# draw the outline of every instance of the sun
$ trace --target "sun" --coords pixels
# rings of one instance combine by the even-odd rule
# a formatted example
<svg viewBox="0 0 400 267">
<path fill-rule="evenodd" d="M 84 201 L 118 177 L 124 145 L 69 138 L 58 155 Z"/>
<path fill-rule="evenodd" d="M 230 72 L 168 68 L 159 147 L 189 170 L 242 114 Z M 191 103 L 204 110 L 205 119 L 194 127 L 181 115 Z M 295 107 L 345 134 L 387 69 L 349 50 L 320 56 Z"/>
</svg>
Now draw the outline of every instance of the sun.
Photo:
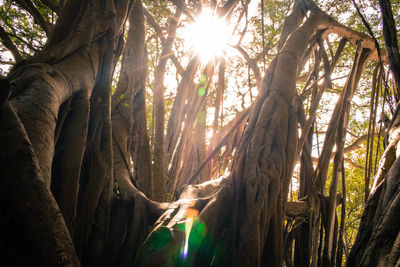
<svg viewBox="0 0 400 267">
<path fill-rule="evenodd" d="M 187 25 L 184 29 L 183 34 L 183 38 L 191 51 L 199 56 L 202 62 L 206 63 L 215 58 L 222 55 L 228 44 L 231 37 L 231 30 L 224 18 L 218 17 L 212 9 L 208 8 L 203 8 L 201 14 L 197 17 L 193 23 Z"/>
</svg>

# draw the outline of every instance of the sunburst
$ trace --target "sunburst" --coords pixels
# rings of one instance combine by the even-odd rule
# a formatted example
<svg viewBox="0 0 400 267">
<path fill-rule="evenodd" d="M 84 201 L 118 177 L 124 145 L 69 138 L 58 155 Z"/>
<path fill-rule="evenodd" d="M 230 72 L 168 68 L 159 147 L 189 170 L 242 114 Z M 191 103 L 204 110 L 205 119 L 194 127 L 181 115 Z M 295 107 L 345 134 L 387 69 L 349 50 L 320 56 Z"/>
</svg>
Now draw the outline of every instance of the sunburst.
<svg viewBox="0 0 400 267">
<path fill-rule="evenodd" d="M 223 17 L 219 17 L 211 8 L 203 8 L 201 14 L 197 17 L 193 23 L 187 25 L 184 29 L 183 34 L 183 38 L 192 52 L 199 56 L 200 59 L 204 64 L 215 58 L 222 55 L 225 49 L 226 49 L 231 38 L 231 30 L 229 25 Z"/>
</svg>

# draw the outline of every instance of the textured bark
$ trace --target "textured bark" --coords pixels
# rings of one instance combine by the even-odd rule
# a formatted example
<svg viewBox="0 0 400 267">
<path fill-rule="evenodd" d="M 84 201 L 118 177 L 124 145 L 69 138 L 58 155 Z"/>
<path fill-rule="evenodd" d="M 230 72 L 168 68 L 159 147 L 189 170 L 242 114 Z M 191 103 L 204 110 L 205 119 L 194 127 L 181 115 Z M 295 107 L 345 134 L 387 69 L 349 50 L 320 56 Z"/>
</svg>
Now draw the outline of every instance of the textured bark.
<svg viewBox="0 0 400 267">
<path fill-rule="evenodd" d="M 1 201 L 7 205 L 1 205 L 1 225 L 2 246 L 9 249 L 2 250 L 1 265 L 6 266 L 79 266 L 79 261 L 75 253 L 75 249 L 62 215 L 41 172 L 34 150 L 23 127 L 23 125 L 14 109 L 10 104 L 6 103 L 0 118 L 0 159 L 2 171 L 0 179 Z"/>
<path fill-rule="evenodd" d="M 9 117 L 10 122 L 20 121 L 18 133 L 26 132 L 27 137 L 20 134 L 7 139 L 2 138 L 1 152 L 6 148 L 7 143 L 14 144 L 15 148 L 6 150 L 15 151 L 18 141 L 30 154 L 31 160 L 21 154 L 23 165 L 33 170 L 22 175 L 19 184 L 12 185 L 16 180 L 12 177 L 19 177 L 16 161 L 2 161 L 9 175 L 4 176 L 2 188 L 15 188 L 4 195 L 7 200 L 3 202 L 15 201 L 12 213 L 2 206 L 11 221 L 15 221 L 17 215 L 21 222 L 13 228 L 8 237 L 26 235 L 28 242 L 22 241 L 15 245 L 10 255 L 20 249 L 31 253 L 32 264 L 44 266 L 78 266 L 80 262 L 87 265 L 97 265 L 101 260 L 107 235 L 108 216 L 112 190 L 111 155 L 110 91 L 112 73 L 119 53 L 122 28 L 131 5 L 130 1 L 120 1 L 114 5 L 113 1 L 94 1 L 91 7 L 78 1 L 68 1 L 64 7 L 53 33 L 49 38 L 45 48 L 37 55 L 16 65 L 7 78 L 11 83 L 10 110 L 15 109 L 17 114 Z M 59 202 L 60 211 L 49 189 L 54 189 L 54 194 Z M 80 168 L 84 149 L 86 148 L 82 174 Z M 88 125 L 88 101 L 89 97 L 91 113 Z M 68 232 L 65 221 L 61 214 L 65 215 L 70 232 Z M 92 36 L 97 36 L 97 41 L 92 43 Z M 71 235 L 75 241 L 72 246 Z M 79 198 L 77 193 L 79 182 Z M 95 23 L 95 18 L 101 18 Z"/>
<path fill-rule="evenodd" d="M 132 167 L 130 161 L 130 155 L 131 153 L 134 167 L 134 172 L 131 177 L 135 181 L 138 188 L 150 198 L 152 195 L 152 174 L 151 157 L 147 127 L 147 123 L 145 105 L 145 91 L 146 69 L 147 59 L 145 53 L 145 38 L 143 9 L 141 1 L 136 1 L 129 19 L 129 29 L 122 59 L 120 75 L 116 90 L 112 99 L 112 118 L 114 138 L 116 143 L 114 146 L 114 156 L 119 154 L 119 160 L 114 160 L 115 163 L 122 164 L 118 167 L 114 166 L 114 169 L 124 169 L 129 172 Z"/>
<path fill-rule="evenodd" d="M 208 91 L 211 83 L 211 78 L 214 71 L 214 67 L 207 66 L 205 69 L 203 74 L 206 78 L 204 84 L 199 84 L 196 88 L 204 87 L 205 95 L 201 96 L 196 92 L 199 90 L 190 90 L 188 97 L 187 102 L 181 115 L 186 114 L 184 127 L 181 132 L 178 132 L 180 135 L 176 150 L 172 156 L 171 165 L 168 173 L 169 181 L 168 188 L 170 193 L 172 194 L 181 188 L 183 185 L 188 184 L 187 180 L 194 171 L 198 168 L 205 157 L 205 132 L 206 112 L 205 108 Z M 199 172 L 197 177 L 195 177 L 198 182 L 202 181 Z M 206 170 L 208 170 L 208 166 L 204 166 Z M 204 175 L 202 180 L 205 180 Z"/>
<path fill-rule="evenodd" d="M 135 180 L 137 181 L 138 189 L 145 193 L 147 197 L 152 197 L 153 182 L 151 160 L 151 154 L 147 129 L 147 123 L 145 102 L 145 82 L 146 78 L 147 56 L 145 52 L 144 41 L 144 26 L 143 19 L 137 23 L 139 24 L 137 33 L 132 33 L 135 40 L 139 39 L 141 43 L 137 45 L 139 51 L 137 63 L 140 66 L 137 72 L 135 78 L 134 91 L 132 103 L 133 108 L 132 112 L 133 118 L 132 132 L 133 136 L 133 144 L 131 145 L 131 149 L 133 157 L 135 172 Z M 136 1 L 135 6 L 140 4 L 142 2 Z M 144 15 L 141 12 L 138 16 L 139 18 Z"/>
<path fill-rule="evenodd" d="M 168 32 L 168 36 L 161 54 L 155 75 L 155 81 L 153 93 L 154 119 L 154 146 L 153 150 L 154 155 L 153 174 L 153 198 L 158 201 L 164 201 L 166 197 L 165 160 L 164 147 L 165 115 L 164 92 L 164 77 L 168 56 L 171 52 L 172 46 L 174 40 L 179 18 L 181 15 L 181 10 L 178 8 L 169 25 Z"/>
<path fill-rule="evenodd" d="M 182 78 L 178 86 L 176 96 L 173 103 L 169 120 L 167 126 L 167 132 L 165 138 L 165 151 L 166 159 L 165 163 L 167 167 L 170 165 L 179 137 L 182 128 L 182 124 L 184 120 L 185 112 L 184 113 L 185 102 L 188 100 L 190 92 L 194 86 L 193 80 L 200 63 L 199 57 L 195 57 L 191 59 L 182 75 Z"/>
<path fill-rule="evenodd" d="M 397 110 L 392 120 L 388 135 L 389 144 L 386 149 L 380 161 L 380 166 L 372 189 L 362 216 L 358 234 L 349 256 L 347 266 L 395 266 L 399 258 L 397 237 L 400 230 L 398 226 L 399 222 L 398 209 L 399 205 L 399 179 L 400 165 L 398 157 L 399 125 L 400 118 L 399 115 L 399 110 Z"/>
<path fill-rule="evenodd" d="M 330 120 L 334 127 L 328 127 L 328 133 L 331 129 L 336 132 L 331 134 L 334 135 L 336 140 L 333 141 L 336 146 L 336 151 L 334 161 L 332 180 L 329 195 L 329 211 L 327 219 L 327 227 L 325 230 L 325 237 L 323 259 L 324 266 L 335 266 L 336 254 L 336 250 L 334 246 L 336 242 L 335 228 L 336 220 L 336 197 L 340 168 L 342 163 L 344 146 L 345 130 L 347 127 L 351 101 L 360 78 L 370 54 L 370 50 L 361 50 L 359 49 L 356 54 L 351 72 L 350 72 L 342 93 L 340 100 L 335 108 L 339 106 L 338 113 L 334 114 L 334 115 L 338 114 L 338 120 Z M 331 138 L 327 133 L 327 139 Z M 322 176 L 321 178 L 326 181 Z"/>
<path fill-rule="evenodd" d="M 389 64 L 394 77 L 395 82 L 396 86 L 394 88 L 394 95 L 398 103 L 400 99 L 400 54 L 398 44 L 397 35 L 396 24 L 394 20 L 390 1 L 386 0 L 380 0 L 379 2 L 381 10 L 383 26 L 383 33 L 385 41 L 385 45 L 388 55 Z"/>
<path fill-rule="evenodd" d="M 398 250 L 395 241 L 399 231 L 398 201 L 398 192 L 399 184 L 398 179 L 400 167 L 398 159 L 396 159 L 387 174 L 384 181 L 372 192 L 366 204 L 366 207 L 359 228 L 364 230 L 358 232 L 356 241 L 351 251 L 347 265 L 352 266 L 356 265 L 361 266 L 395 266 L 399 258 Z"/>
<path fill-rule="evenodd" d="M 109 213 L 112 189 L 113 173 L 112 160 L 111 113 L 111 89 L 112 69 L 109 67 L 113 65 L 114 57 L 114 45 L 109 45 L 114 41 L 108 32 L 103 48 L 107 47 L 112 49 L 106 51 L 103 56 L 99 74 L 99 79 L 96 81 L 90 101 L 91 102 L 86 149 L 83 162 L 80 183 L 79 200 L 77 221 L 78 225 L 74 237 L 77 250 L 83 264 L 96 265 L 101 261 L 100 256 L 104 247 L 109 220 Z"/>
<path fill-rule="evenodd" d="M 316 244 L 314 236 L 319 214 L 319 200 L 314 182 L 315 177 L 315 173 L 311 158 L 313 131 L 309 131 L 308 136 L 302 149 L 301 156 L 300 174 L 299 195 L 299 199 L 303 199 L 307 197 L 310 206 L 315 208 L 310 213 L 308 221 L 300 225 L 298 230 L 296 231 L 294 257 L 294 266 L 309 266 L 311 260 L 316 261 L 312 257 Z M 299 117 L 300 126 L 305 123 L 305 112 L 303 111 Z M 319 102 L 314 95 L 312 103 Z M 311 114 L 309 118 L 312 118 Z"/>
<path fill-rule="evenodd" d="M 105 266 L 132 266 L 138 249 L 145 239 L 149 230 L 149 226 L 153 224 L 158 216 L 155 216 L 152 207 L 159 207 L 147 199 L 145 195 L 138 190 L 139 189 L 150 198 L 152 190 L 150 147 L 147 132 L 145 102 L 145 86 L 146 68 L 145 41 L 143 7 L 141 1 L 136 1 L 129 19 L 129 29 L 122 61 L 121 72 L 116 91 L 113 97 L 112 121 L 113 127 L 113 170 L 114 176 L 110 215 L 112 219 L 109 228 L 109 233 L 106 244 L 106 253 L 103 257 Z M 133 174 L 130 160 L 132 156 L 134 167 Z"/>
<path fill-rule="evenodd" d="M 62 127 L 56 145 L 52 168 L 52 174 L 51 189 L 70 231 L 72 233 L 76 218 L 79 182 L 80 174 L 86 140 L 89 111 L 89 101 L 83 92 L 79 92 L 72 99 L 71 103 L 66 103 L 61 112 L 67 113 L 64 123 L 58 127 Z M 71 147 L 76 147 L 76 149 L 67 149 Z"/>
</svg>

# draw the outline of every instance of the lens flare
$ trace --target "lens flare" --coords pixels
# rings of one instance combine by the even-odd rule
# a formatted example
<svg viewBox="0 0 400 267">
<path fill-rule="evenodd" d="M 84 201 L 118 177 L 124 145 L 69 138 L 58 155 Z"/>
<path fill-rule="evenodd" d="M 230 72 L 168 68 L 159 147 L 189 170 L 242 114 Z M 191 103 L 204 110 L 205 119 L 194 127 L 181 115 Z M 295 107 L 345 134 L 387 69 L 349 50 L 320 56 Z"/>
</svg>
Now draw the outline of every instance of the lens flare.
<svg viewBox="0 0 400 267">
<path fill-rule="evenodd" d="M 185 244 L 184 246 L 182 255 L 184 259 L 186 259 L 188 254 L 189 238 L 192 226 L 193 226 L 193 222 L 194 218 L 198 215 L 198 210 L 192 208 L 188 208 L 186 211 L 186 215 L 187 219 L 185 223 Z"/>
</svg>

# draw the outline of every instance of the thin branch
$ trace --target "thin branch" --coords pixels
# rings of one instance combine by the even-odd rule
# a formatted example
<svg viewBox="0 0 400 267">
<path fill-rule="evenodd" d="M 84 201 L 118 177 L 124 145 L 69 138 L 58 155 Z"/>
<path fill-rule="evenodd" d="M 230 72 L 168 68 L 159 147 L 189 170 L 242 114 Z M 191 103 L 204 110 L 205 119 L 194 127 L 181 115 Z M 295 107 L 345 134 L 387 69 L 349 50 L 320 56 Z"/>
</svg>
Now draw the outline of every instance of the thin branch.
<svg viewBox="0 0 400 267">
<path fill-rule="evenodd" d="M 256 60 L 251 58 L 241 46 L 237 45 L 235 46 L 231 46 L 236 49 L 237 49 L 244 58 L 246 61 L 249 67 L 252 69 L 256 79 L 257 84 L 257 88 L 261 88 L 262 80 L 259 68 L 256 63 Z"/>
<path fill-rule="evenodd" d="M 268 53 L 269 49 L 270 50 L 272 44 L 272 40 L 269 40 L 263 49 L 265 50 L 265 56 L 268 56 L 273 57 L 277 55 L 275 54 Z M 261 53 L 259 53 L 255 58 L 255 59 L 257 62 L 261 59 L 262 59 L 263 54 Z"/>
<path fill-rule="evenodd" d="M 357 164 L 350 159 L 348 158 L 343 158 L 344 161 L 353 167 L 360 169 L 364 169 L 364 167 L 360 165 Z M 313 164 L 317 164 L 319 159 L 316 157 L 312 157 Z M 334 158 L 334 154 L 331 158 L 332 159 Z"/>
<path fill-rule="evenodd" d="M 60 7 L 57 3 L 56 1 L 52 0 L 39 0 L 51 10 L 56 13 L 58 13 L 60 9 Z"/>
<path fill-rule="evenodd" d="M 229 13 L 231 13 L 233 9 L 239 1 L 240 0 L 228 0 L 224 5 L 223 7 L 219 7 L 217 11 L 217 15 L 218 14 L 221 16 L 229 15 Z"/>
<path fill-rule="evenodd" d="M 360 145 L 366 141 L 368 137 L 368 135 L 364 135 L 356 139 L 353 143 L 348 146 L 344 148 L 344 152 L 345 154 L 353 151 L 356 149 L 358 149 Z M 378 135 L 376 132 L 373 136 L 373 137 L 377 137 Z"/>
<path fill-rule="evenodd" d="M 204 168 L 213 158 L 218 152 L 226 143 L 229 139 L 231 135 L 238 127 L 247 116 L 252 108 L 248 108 L 247 110 L 243 111 L 243 112 L 238 120 L 232 127 L 226 135 L 225 135 L 214 149 L 200 165 L 197 169 L 186 181 L 186 185 L 190 185 L 194 180 L 202 171 Z"/>
<path fill-rule="evenodd" d="M 43 18 L 39 11 L 33 4 L 30 0 L 14 0 L 14 1 L 32 15 L 33 18 L 35 23 L 42 27 L 42 29 L 47 33 L 45 34 L 49 35 L 51 28 L 52 25 Z"/>
<path fill-rule="evenodd" d="M 187 7 L 184 1 L 178 0 L 170 0 L 172 3 L 186 15 L 190 21 L 191 22 L 195 21 L 195 20 L 189 9 Z"/>
<path fill-rule="evenodd" d="M 329 60 L 324 46 L 323 41 L 321 38 L 317 38 L 319 43 L 320 50 L 322 55 L 323 62 L 324 62 L 325 80 L 327 88 L 328 88 L 332 89 L 331 72 Z"/>
<path fill-rule="evenodd" d="M 144 13 L 148 22 L 152 27 L 155 31 L 158 37 L 163 45 L 164 46 L 166 42 L 166 40 L 161 28 L 154 19 L 152 15 L 145 9 L 144 8 Z M 184 71 L 184 69 L 180 63 L 178 59 L 173 52 L 172 52 L 168 54 L 168 55 L 172 62 L 175 66 L 177 70 L 177 71 L 181 76 Z"/>
<path fill-rule="evenodd" d="M 234 28 L 232 32 L 233 35 L 237 29 L 239 33 L 239 39 L 237 43 L 237 45 L 240 45 L 243 39 L 245 34 L 247 31 L 248 26 L 249 22 L 248 17 L 248 6 L 249 2 L 243 4 L 243 10 L 240 14 L 238 18 Z M 239 31 L 238 28 L 239 24 L 243 17 L 244 14 L 246 20 L 245 25 L 242 31 Z"/>
<path fill-rule="evenodd" d="M 0 64 L 9 65 L 13 65 L 17 62 L 11 61 L 1 60 L 0 58 Z"/>
<path fill-rule="evenodd" d="M 23 59 L 17 48 L 10 38 L 9 34 L 5 31 L 3 27 L 0 24 L 0 39 L 1 39 L 3 44 L 12 54 L 16 62 L 18 62 L 22 60 Z"/>
<path fill-rule="evenodd" d="M 383 62 L 384 62 L 383 59 L 381 49 L 377 40 L 371 28 L 371 27 L 367 21 L 364 16 L 361 12 L 358 6 L 355 2 L 355 0 L 352 0 L 352 2 L 356 9 L 358 14 L 360 17 L 370 36 L 373 40 L 373 42 L 377 52 L 379 63 L 382 69 L 384 69 Z M 383 80 L 385 81 L 384 86 L 385 84 L 385 90 L 387 93 L 387 100 L 389 104 L 390 109 L 392 114 L 394 113 L 393 108 L 393 104 L 390 97 L 388 92 L 389 92 L 386 81 L 385 75 L 383 72 Z"/>
<path fill-rule="evenodd" d="M 8 33 L 8 35 L 19 40 L 21 43 L 25 44 L 27 48 L 28 48 L 34 52 L 37 52 L 38 50 L 38 48 L 34 47 L 29 41 L 25 40 L 16 34 L 15 30 L 8 24 L 6 25 L 14 32 L 12 33 Z M 20 51 L 23 53 L 24 53 L 24 51 Z"/>
</svg>

